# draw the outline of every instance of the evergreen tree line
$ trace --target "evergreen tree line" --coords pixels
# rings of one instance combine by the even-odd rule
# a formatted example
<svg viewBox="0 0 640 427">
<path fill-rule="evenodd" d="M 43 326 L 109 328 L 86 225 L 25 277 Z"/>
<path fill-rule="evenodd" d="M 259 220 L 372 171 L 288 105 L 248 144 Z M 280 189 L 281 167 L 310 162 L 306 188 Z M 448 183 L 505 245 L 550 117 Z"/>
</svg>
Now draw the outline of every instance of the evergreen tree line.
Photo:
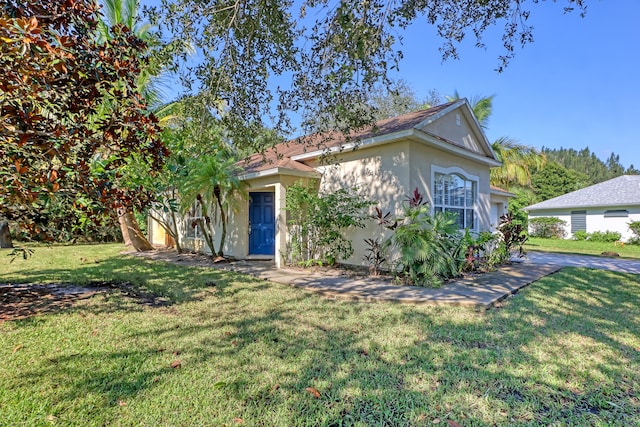
<svg viewBox="0 0 640 427">
<path fill-rule="evenodd" d="M 531 174 L 531 181 L 529 186 L 511 185 L 508 189 L 517 195 L 510 203 L 510 210 L 518 219 L 526 220 L 526 214 L 520 210 L 524 207 L 559 196 L 626 174 L 640 174 L 640 170 L 631 165 L 626 169 L 620 162 L 620 156 L 612 152 L 605 162 L 587 147 L 580 150 L 570 148 L 562 148 L 554 149 L 543 147 L 540 152 L 545 156 L 546 161 L 542 167 L 534 168 Z"/>
</svg>

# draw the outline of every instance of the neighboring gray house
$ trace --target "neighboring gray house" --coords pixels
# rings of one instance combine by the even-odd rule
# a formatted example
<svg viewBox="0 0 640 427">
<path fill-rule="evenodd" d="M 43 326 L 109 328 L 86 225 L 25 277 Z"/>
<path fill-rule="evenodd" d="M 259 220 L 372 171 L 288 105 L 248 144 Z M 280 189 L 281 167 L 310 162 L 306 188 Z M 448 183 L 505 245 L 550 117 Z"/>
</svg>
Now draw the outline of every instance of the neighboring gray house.
<svg viewBox="0 0 640 427">
<path fill-rule="evenodd" d="M 634 235 L 628 228 L 628 224 L 633 221 L 640 221 L 640 175 L 625 175 L 523 208 L 529 213 L 529 218 L 544 217 L 557 217 L 567 222 L 566 237 L 571 238 L 574 232 L 582 230 L 591 233 L 597 231 L 610 231 L 619 232 L 622 236 L 622 240 L 627 240 Z"/>
</svg>

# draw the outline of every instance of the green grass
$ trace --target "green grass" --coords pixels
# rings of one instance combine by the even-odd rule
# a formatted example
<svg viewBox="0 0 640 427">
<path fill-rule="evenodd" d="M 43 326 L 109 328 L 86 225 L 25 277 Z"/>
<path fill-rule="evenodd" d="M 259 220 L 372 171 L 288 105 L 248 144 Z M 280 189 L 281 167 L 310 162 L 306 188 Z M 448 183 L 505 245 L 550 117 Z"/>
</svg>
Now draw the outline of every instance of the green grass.
<svg viewBox="0 0 640 427">
<path fill-rule="evenodd" d="M 525 250 L 537 250 L 551 252 L 556 252 L 595 255 L 599 255 L 603 252 L 617 252 L 621 257 L 632 258 L 640 258 L 640 245 L 635 245 L 615 246 L 614 243 L 605 243 L 585 241 L 581 241 L 566 239 L 547 239 L 530 237 L 525 246 Z"/>
<path fill-rule="evenodd" d="M 0 255 L 0 282 L 93 282 L 126 280 L 169 299 L 170 306 L 156 308 L 140 305 L 116 292 L 96 296 L 68 310 L 0 324 L 0 425 L 141 425 L 146 426 L 241 425 L 292 426 L 345 425 L 446 426 L 449 419 L 464 425 L 640 425 L 640 276 L 569 267 L 528 287 L 499 307 L 484 312 L 461 307 L 419 306 L 330 300 L 304 291 L 225 272 L 172 266 L 118 255 L 119 246 L 74 246 L 38 249 L 32 259 L 10 263 Z M 311 386 L 321 394 L 318 399 L 305 390 Z M 181 368 L 169 366 L 178 358 Z"/>
</svg>

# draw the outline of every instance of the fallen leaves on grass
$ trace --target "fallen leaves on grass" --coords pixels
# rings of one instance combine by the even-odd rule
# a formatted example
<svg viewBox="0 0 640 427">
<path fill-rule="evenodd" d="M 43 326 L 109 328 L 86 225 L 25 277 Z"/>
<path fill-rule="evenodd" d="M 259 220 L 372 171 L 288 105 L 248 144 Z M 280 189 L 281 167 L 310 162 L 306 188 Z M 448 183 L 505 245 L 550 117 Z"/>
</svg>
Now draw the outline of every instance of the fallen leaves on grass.
<svg viewBox="0 0 640 427">
<path fill-rule="evenodd" d="M 170 367 L 176 369 L 181 367 L 181 361 L 179 360 L 175 360 L 171 363 Z"/>
<path fill-rule="evenodd" d="M 308 387 L 304 389 L 306 391 L 314 397 L 316 398 L 320 398 L 321 396 L 321 395 L 318 390 L 313 387 Z"/>
<path fill-rule="evenodd" d="M 22 348 L 23 348 L 23 344 L 20 344 L 15 347 L 14 348 L 12 352 L 12 354 L 15 353 Z"/>
</svg>

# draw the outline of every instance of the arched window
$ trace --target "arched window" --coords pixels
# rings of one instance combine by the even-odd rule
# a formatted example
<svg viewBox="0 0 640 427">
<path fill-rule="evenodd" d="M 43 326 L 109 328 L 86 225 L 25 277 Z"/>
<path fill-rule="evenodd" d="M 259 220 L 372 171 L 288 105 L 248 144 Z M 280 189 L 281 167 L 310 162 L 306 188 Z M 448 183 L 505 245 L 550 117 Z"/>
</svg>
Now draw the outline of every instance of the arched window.
<svg viewBox="0 0 640 427">
<path fill-rule="evenodd" d="M 434 210 L 437 212 L 448 212 L 457 214 L 457 222 L 460 229 L 468 228 L 472 230 L 476 230 L 477 224 L 475 210 L 477 195 L 477 182 L 468 179 L 460 174 L 456 173 L 445 174 L 436 172 L 434 176 Z"/>
</svg>

